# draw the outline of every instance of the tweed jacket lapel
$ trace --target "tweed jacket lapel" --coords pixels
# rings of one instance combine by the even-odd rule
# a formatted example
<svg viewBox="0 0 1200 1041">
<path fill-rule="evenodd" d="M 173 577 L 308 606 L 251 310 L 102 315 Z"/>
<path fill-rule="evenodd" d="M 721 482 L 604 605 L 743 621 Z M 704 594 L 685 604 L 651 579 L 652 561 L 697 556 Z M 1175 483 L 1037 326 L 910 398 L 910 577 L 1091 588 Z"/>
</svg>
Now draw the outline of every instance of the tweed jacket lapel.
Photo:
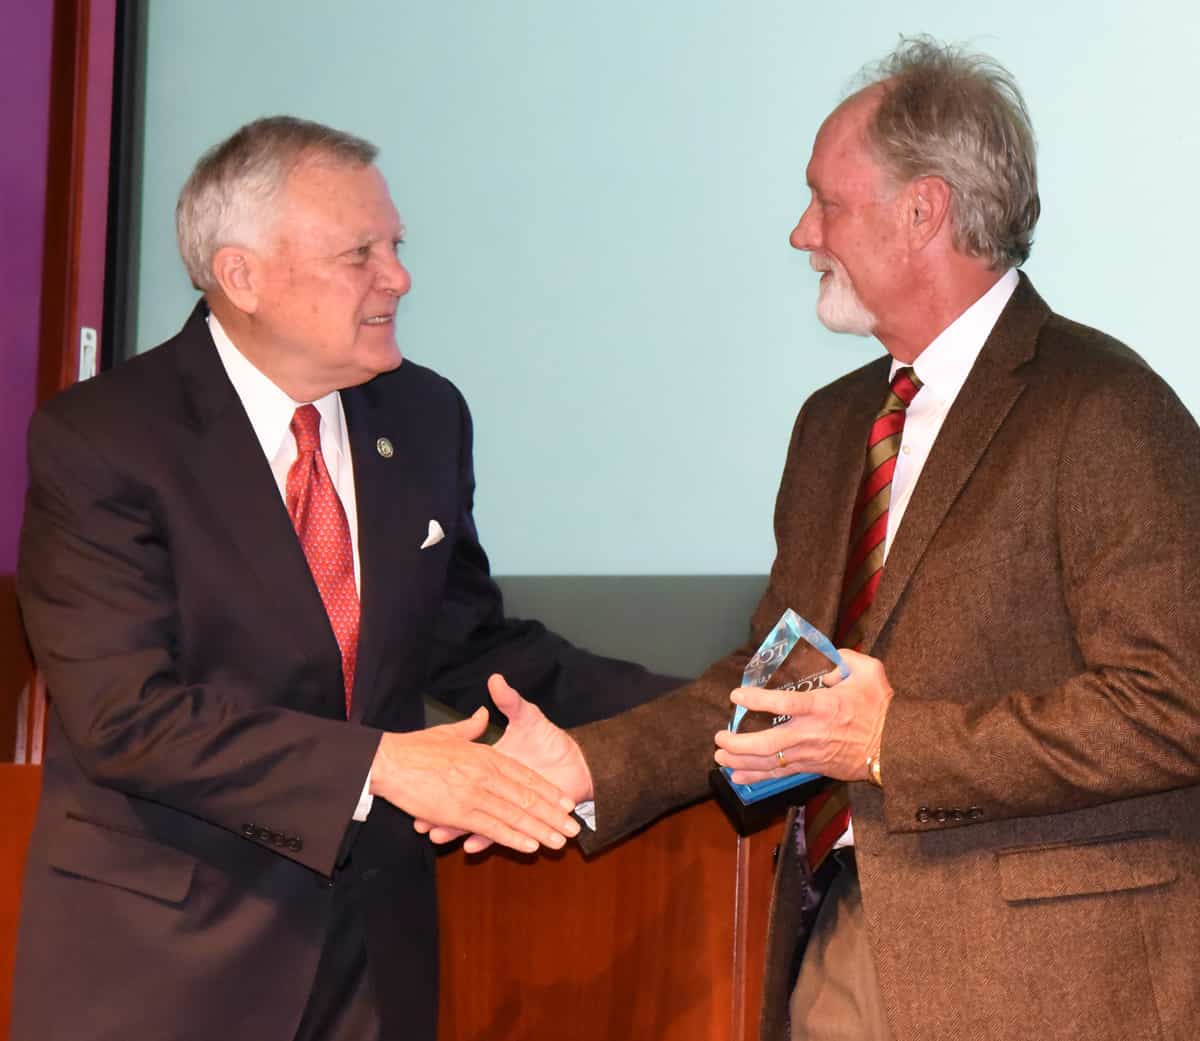
<svg viewBox="0 0 1200 1041">
<path fill-rule="evenodd" d="M 889 553 L 883 575 L 866 622 L 861 650 L 868 654 L 894 610 L 936 532 L 940 528 L 1003 421 L 1025 387 L 1019 368 L 1034 356 L 1038 331 L 1051 312 L 1022 273 L 1018 286 L 994 328 L 950 410 L 927 459 Z"/>
<path fill-rule="evenodd" d="M 195 437 L 180 456 L 188 460 L 189 476 L 194 480 L 196 499 L 207 507 L 205 513 L 224 525 L 224 534 L 261 587 L 264 598 L 279 615 L 287 617 L 295 648 L 319 648 L 340 663 L 340 654 L 317 589 L 269 467 L 248 418 L 221 363 L 206 325 L 207 306 L 199 303 L 179 336 L 177 357 L 184 403 L 182 418 Z"/>
</svg>

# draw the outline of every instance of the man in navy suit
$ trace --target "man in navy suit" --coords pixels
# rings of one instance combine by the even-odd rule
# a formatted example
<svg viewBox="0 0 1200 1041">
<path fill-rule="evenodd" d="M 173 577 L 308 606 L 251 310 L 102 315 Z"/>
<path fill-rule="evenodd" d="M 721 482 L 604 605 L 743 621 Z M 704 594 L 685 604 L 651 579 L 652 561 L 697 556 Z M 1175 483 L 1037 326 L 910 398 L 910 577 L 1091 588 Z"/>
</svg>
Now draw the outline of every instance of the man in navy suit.
<svg viewBox="0 0 1200 1041">
<path fill-rule="evenodd" d="M 17 577 L 24 621 L 53 698 L 42 798 L 24 885 L 12 1038 L 213 1039 L 219 1037 L 319 1041 L 436 1037 L 437 963 L 433 852 L 412 819 L 475 833 L 521 851 L 560 845 L 578 830 L 564 795 L 536 774 L 477 740 L 486 726 L 485 678 L 501 671 L 564 725 L 612 714 L 671 685 L 637 667 L 584 654 L 535 623 L 507 620 L 474 526 L 471 422 L 463 398 L 445 378 L 400 357 L 394 312 L 411 281 L 397 254 L 404 231 L 369 143 L 317 124 L 280 116 L 251 123 L 203 156 L 181 194 L 176 222 L 183 261 L 204 298 L 172 341 L 49 402 L 30 425 L 31 480 Z M 422 695 L 431 691 L 469 715 L 459 724 L 424 729 Z"/>
</svg>

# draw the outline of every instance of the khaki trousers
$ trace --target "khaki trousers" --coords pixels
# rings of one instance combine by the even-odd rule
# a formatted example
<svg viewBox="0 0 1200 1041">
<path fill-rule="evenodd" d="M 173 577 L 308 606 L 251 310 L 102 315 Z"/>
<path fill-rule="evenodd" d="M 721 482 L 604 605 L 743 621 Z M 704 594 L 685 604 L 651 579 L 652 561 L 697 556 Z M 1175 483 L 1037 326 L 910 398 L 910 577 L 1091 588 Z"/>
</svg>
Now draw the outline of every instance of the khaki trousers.
<svg viewBox="0 0 1200 1041">
<path fill-rule="evenodd" d="M 849 861 L 835 876 L 821 906 L 803 957 L 798 978 L 789 1003 L 792 1041 L 891 1041 L 868 940 L 857 874 Z"/>
</svg>

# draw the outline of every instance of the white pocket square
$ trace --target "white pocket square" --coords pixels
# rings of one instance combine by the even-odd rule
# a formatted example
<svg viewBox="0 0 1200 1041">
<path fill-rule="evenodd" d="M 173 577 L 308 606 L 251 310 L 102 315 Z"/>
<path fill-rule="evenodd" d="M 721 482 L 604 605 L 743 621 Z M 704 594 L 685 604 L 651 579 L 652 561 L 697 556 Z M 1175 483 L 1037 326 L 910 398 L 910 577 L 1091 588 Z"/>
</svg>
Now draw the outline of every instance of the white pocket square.
<svg viewBox="0 0 1200 1041">
<path fill-rule="evenodd" d="M 421 544 L 419 548 L 423 550 L 434 546 L 443 540 L 445 536 L 444 532 L 439 522 L 435 519 L 430 519 L 428 527 L 428 533 L 425 539 Z"/>
</svg>

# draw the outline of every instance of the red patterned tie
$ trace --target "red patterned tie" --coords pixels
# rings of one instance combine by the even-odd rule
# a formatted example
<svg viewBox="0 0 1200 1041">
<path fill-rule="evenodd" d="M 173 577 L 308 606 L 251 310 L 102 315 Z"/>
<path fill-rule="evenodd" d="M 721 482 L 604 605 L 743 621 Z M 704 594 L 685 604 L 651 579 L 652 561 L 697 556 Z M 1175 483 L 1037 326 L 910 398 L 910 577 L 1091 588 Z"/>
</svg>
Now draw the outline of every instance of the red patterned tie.
<svg viewBox="0 0 1200 1041">
<path fill-rule="evenodd" d="M 353 553 L 346 513 L 334 487 L 320 450 L 320 413 L 311 403 L 297 408 L 290 425 L 299 454 L 289 470 L 286 485 L 286 504 L 341 652 L 346 711 L 349 717 L 358 645 L 360 606 L 355 582 Z"/>
<path fill-rule="evenodd" d="M 857 649 L 861 641 L 865 616 L 875 596 L 883 571 L 892 479 L 900 446 L 907 408 L 922 385 L 912 368 L 897 370 L 884 405 L 875 417 L 870 431 L 863 480 L 852 516 L 850 547 L 843 583 L 835 641 L 836 646 Z M 815 873 L 847 828 L 850 819 L 849 790 L 846 784 L 838 782 L 805 803 L 805 838 L 809 865 Z"/>
</svg>

